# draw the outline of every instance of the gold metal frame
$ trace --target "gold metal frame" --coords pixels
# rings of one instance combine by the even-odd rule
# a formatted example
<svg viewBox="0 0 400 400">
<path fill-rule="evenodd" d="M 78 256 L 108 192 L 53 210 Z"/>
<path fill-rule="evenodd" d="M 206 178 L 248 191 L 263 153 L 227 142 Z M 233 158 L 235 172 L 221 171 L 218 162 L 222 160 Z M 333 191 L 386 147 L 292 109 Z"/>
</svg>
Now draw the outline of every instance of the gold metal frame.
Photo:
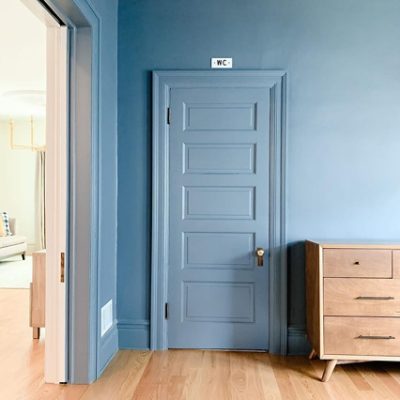
<svg viewBox="0 0 400 400">
<path fill-rule="evenodd" d="M 9 119 L 9 138 L 10 148 L 13 150 L 25 150 L 38 151 L 36 152 L 42 151 L 46 151 L 46 146 L 41 146 L 35 143 L 35 136 L 34 121 L 32 115 L 30 118 L 30 144 L 27 145 L 23 144 L 15 144 L 14 135 L 15 124 L 13 119 Z"/>
</svg>

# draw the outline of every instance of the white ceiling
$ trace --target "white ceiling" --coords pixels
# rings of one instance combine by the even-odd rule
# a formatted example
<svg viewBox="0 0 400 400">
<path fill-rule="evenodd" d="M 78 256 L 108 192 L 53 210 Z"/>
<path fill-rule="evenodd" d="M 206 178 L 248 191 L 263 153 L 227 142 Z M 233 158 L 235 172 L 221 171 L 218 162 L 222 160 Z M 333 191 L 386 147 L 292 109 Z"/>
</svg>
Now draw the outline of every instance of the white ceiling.
<svg viewBox="0 0 400 400">
<path fill-rule="evenodd" d="M 46 26 L 19 0 L 0 0 L 0 118 L 35 116 L 43 116 L 45 111 L 46 61 Z"/>
</svg>

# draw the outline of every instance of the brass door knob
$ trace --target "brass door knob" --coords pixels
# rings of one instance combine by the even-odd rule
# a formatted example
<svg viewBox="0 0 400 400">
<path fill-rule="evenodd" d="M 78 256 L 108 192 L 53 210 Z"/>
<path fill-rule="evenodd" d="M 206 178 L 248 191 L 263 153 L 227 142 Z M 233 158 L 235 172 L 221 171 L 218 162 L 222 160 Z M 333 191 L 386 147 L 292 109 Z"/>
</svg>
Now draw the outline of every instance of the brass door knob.
<svg viewBox="0 0 400 400">
<path fill-rule="evenodd" d="M 260 247 L 256 249 L 257 265 L 258 267 L 262 267 L 264 263 L 264 258 L 265 250 L 262 248 Z"/>
</svg>

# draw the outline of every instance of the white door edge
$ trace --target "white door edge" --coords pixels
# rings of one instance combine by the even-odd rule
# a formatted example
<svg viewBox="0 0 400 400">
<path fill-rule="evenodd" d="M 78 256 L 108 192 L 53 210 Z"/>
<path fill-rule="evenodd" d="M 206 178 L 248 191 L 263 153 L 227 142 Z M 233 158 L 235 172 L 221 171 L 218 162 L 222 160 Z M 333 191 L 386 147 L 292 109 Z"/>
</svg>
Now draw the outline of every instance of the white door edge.
<svg viewBox="0 0 400 400">
<path fill-rule="evenodd" d="M 66 364 L 67 357 L 66 350 L 66 283 L 61 281 L 61 253 L 65 255 L 64 267 L 68 266 L 67 252 L 67 171 L 68 111 L 68 28 L 64 26 L 47 26 L 47 88 L 46 111 L 46 143 L 47 147 L 46 162 L 46 266 L 46 308 L 45 317 L 46 325 L 45 348 L 45 382 L 50 383 L 58 383 L 67 381 Z"/>
</svg>

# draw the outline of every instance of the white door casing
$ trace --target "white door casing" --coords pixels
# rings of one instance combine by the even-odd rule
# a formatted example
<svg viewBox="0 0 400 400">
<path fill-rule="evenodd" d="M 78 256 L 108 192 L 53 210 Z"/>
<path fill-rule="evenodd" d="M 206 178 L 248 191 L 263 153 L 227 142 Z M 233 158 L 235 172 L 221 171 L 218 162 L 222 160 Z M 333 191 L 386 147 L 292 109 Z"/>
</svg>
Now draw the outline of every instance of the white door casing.
<svg viewBox="0 0 400 400">
<path fill-rule="evenodd" d="M 68 204 L 67 193 L 68 171 L 67 157 L 68 141 L 68 28 L 54 24 L 47 27 L 47 88 L 46 111 L 46 141 L 47 147 L 46 170 L 46 262 L 46 308 L 45 319 L 46 323 L 45 352 L 45 382 L 50 383 L 58 383 L 67 381 L 66 368 L 67 357 L 66 350 L 66 283 L 61 281 L 61 254 L 65 255 L 64 264 L 66 269 L 68 264 L 67 249 L 67 210 Z"/>
</svg>

